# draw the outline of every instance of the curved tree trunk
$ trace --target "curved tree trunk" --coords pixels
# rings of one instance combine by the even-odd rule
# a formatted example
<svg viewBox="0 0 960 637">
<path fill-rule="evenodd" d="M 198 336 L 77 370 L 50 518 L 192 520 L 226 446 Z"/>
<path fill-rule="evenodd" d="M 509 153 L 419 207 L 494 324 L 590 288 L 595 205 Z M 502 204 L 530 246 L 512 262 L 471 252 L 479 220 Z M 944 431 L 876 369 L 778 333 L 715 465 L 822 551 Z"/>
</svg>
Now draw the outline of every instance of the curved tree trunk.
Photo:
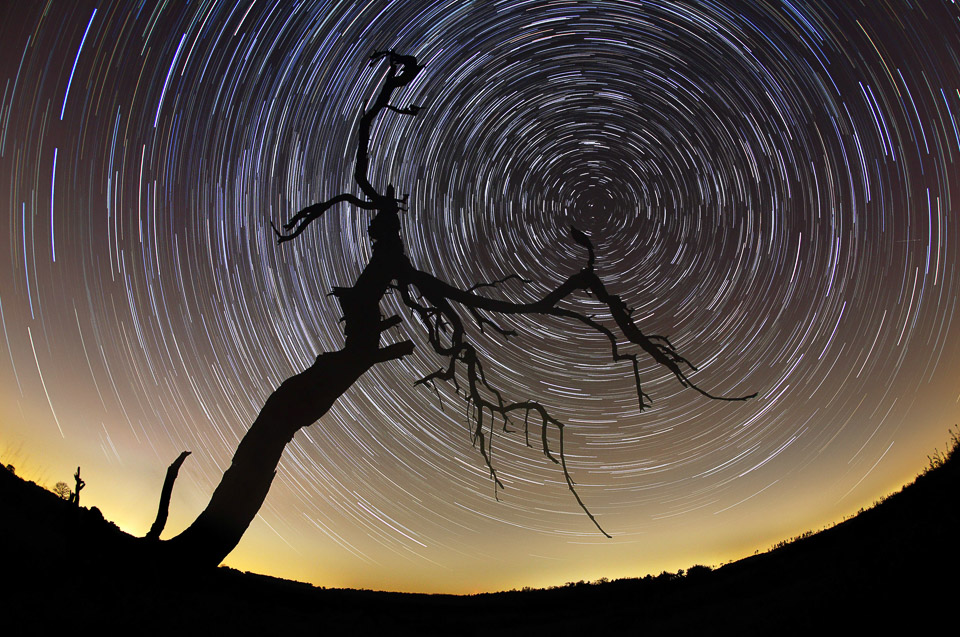
<svg viewBox="0 0 960 637">
<path fill-rule="evenodd" d="M 380 213 L 373 222 L 385 231 L 374 245 L 374 254 L 352 288 L 337 288 L 334 292 L 344 313 L 345 347 L 340 350 L 319 355 L 311 367 L 283 382 L 270 396 L 253 424 L 240 442 L 231 464 L 214 492 L 208 505 L 191 526 L 164 544 L 174 557 L 198 566 L 216 566 L 233 550 L 262 505 L 276 473 L 277 466 L 284 449 L 299 429 L 313 423 L 323 416 L 343 393 L 376 363 L 399 358 L 413 351 L 414 345 L 409 340 L 379 348 L 381 332 L 401 322 L 397 316 L 382 321 L 379 303 L 391 281 L 409 265 L 399 239 L 399 223 L 394 212 Z"/>
<path fill-rule="evenodd" d="M 320 355 L 311 367 L 287 380 L 269 397 L 259 415 L 238 446 L 231 465 L 224 474 L 207 507 L 190 527 L 167 543 L 174 552 L 195 565 L 217 566 L 237 544 L 263 503 L 275 475 L 278 462 L 286 445 L 300 428 L 310 424 L 327 412 L 333 403 L 374 363 L 345 350 Z"/>
</svg>

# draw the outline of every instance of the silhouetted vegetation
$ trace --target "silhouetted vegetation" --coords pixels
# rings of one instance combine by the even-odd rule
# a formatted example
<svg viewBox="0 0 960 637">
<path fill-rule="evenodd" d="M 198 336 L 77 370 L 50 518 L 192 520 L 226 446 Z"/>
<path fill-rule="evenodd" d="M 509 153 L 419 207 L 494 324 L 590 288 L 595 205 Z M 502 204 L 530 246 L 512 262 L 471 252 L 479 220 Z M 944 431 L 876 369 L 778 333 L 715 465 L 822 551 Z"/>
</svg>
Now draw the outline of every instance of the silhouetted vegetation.
<svg viewBox="0 0 960 637">
<path fill-rule="evenodd" d="M 933 454 L 927 456 L 929 462 L 927 471 L 933 471 L 943 466 L 951 456 L 957 455 L 960 448 L 960 427 L 955 428 L 951 427 L 948 431 L 949 436 L 949 440 L 947 444 L 946 451 L 942 452 L 935 448 Z"/>
<path fill-rule="evenodd" d="M 62 499 L 67 500 L 72 500 L 72 491 L 67 483 L 62 481 L 58 481 L 52 489 L 52 492 Z"/>
<path fill-rule="evenodd" d="M 689 568 L 686 573 L 686 577 L 696 579 L 707 576 L 711 573 L 713 569 L 709 566 L 697 564 Z"/>
</svg>

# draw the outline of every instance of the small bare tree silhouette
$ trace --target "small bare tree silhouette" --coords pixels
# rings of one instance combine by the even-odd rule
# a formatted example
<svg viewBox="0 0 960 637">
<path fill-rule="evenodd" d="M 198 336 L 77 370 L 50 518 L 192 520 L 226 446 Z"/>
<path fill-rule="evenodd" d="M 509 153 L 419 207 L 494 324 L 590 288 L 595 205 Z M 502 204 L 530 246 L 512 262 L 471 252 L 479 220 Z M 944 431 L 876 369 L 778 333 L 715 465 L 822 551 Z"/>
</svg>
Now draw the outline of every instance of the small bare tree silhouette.
<svg viewBox="0 0 960 637">
<path fill-rule="evenodd" d="M 72 492 L 69 486 L 66 482 L 60 481 L 53 486 L 52 492 L 60 498 L 64 500 L 70 500 L 71 498 Z"/>
</svg>

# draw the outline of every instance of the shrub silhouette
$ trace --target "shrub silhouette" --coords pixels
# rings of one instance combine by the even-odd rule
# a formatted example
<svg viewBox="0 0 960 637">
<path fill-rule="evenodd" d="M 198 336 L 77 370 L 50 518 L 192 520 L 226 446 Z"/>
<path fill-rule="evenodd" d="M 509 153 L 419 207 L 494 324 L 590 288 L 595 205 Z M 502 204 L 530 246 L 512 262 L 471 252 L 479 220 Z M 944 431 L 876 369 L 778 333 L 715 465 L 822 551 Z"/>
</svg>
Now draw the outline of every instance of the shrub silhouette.
<svg viewBox="0 0 960 637">
<path fill-rule="evenodd" d="M 927 456 L 928 460 L 928 466 L 927 471 L 934 470 L 944 465 L 952 455 L 954 455 L 960 447 L 960 426 L 955 430 L 952 426 L 948 431 L 949 439 L 945 451 L 941 452 L 939 449 L 935 448 L 933 454 Z"/>
<path fill-rule="evenodd" d="M 66 482 L 60 481 L 56 483 L 52 489 L 53 493 L 57 495 L 60 498 L 66 500 L 72 500 L 72 492 Z"/>
</svg>

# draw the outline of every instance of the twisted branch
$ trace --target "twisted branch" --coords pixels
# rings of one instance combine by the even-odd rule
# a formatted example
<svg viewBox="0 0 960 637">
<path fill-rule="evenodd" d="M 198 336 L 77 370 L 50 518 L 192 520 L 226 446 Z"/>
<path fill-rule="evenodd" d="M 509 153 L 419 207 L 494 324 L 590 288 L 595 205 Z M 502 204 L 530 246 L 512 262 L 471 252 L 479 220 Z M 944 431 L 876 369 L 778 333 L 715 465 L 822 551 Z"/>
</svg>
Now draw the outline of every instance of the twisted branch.
<svg viewBox="0 0 960 637">
<path fill-rule="evenodd" d="M 484 325 L 491 325 L 506 338 L 516 331 L 502 329 L 484 317 L 481 311 L 503 314 L 541 314 L 576 320 L 606 337 L 610 344 L 613 361 L 630 361 L 637 390 L 639 409 L 643 410 L 651 404 L 650 396 L 642 390 L 637 354 L 620 352 L 616 332 L 591 317 L 558 305 L 578 290 L 591 291 L 597 300 L 605 304 L 624 338 L 637 345 L 659 364 L 667 368 L 684 387 L 688 387 L 711 399 L 729 401 L 745 401 L 758 395 L 731 397 L 717 396 L 701 388 L 689 378 L 683 366 L 695 371 L 695 367 L 677 351 L 668 338 L 658 335 L 645 335 L 632 319 L 630 310 L 618 295 L 610 293 L 594 270 L 595 255 L 590 238 L 571 227 L 573 239 L 588 250 L 588 265 L 537 301 L 522 303 L 479 296 L 473 291 L 486 287 L 495 287 L 516 275 L 488 283 L 477 284 L 466 290 L 461 290 L 411 266 L 398 280 L 403 301 L 420 319 L 427 329 L 428 339 L 435 352 L 448 358 L 447 366 L 425 376 L 415 383 L 430 385 L 437 380 L 449 381 L 477 412 L 472 440 L 479 448 L 496 486 L 503 487 L 491 462 L 492 449 L 484 444 L 483 417 L 485 409 L 493 417 L 498 414 L 503 418 L 505 427 L 511 412 L 524 411 L 525 440 L 529 446 L 529 412 L 536 411 L 541 419 L 541 443 L 544 454 L 555 463 L 560 464 L 567 484 L 581 508 L 602 533 L 609 537 L 580 498 L 566 464 L 563 443 L 563 424 L 535 401 L 505 402 L 501 393 L 487 381 L 475 349 L 466 339 L 462 321 L 453 308 L 454 303 L 463 307 L 475 318 L 482 333 Z M 556 426 L 559 436 L 559 461 L 551 452 L 547 439 L 548 425 Z M 406 286 L 414 286 L 427 305 L 414 301 Z M 452 326 L 448 345 L 439 339 L 444 325 Z M 462 388 L 457 379 L 457 362 L 462 366 L 466 386 Z M 481 388 L 493 396 L 494 400 L 483 398 Z"/>
<path fill-rule="evenodd" d="M 371 57 L 371 64 L 386 57 L 389 62 L 387 76 L 378 95 L 364 112 L 360 120 L 354 174 L 354 178 L 367 200 L 348 193 L 341 194 L 303 209 L 293 216 L 282 228 L 288 233 L 281 232 L 271 221 L 271 225 L 279 243 L 290 241 L 300 235 L 310 223 L 318 219 L 328 210 L 337 204 L 346 202 L 365 210 L 375 210 L 389 214 L 406 209 L 407 195 L 399 198 L 394 196 L 394 186 L 388 185 L 385 193 L 381 193 L 369 182 L 369 148 L 371 127 L 377 116 L 386 109 L 404 115 L 416 115 L 422 108 L 415 105 L 403 108 L 388 104 L 394 92 L 412 81 L 422 68 L 413 56 L 400 55 L 390 50 L 375 52 Z"/>
</svg>

